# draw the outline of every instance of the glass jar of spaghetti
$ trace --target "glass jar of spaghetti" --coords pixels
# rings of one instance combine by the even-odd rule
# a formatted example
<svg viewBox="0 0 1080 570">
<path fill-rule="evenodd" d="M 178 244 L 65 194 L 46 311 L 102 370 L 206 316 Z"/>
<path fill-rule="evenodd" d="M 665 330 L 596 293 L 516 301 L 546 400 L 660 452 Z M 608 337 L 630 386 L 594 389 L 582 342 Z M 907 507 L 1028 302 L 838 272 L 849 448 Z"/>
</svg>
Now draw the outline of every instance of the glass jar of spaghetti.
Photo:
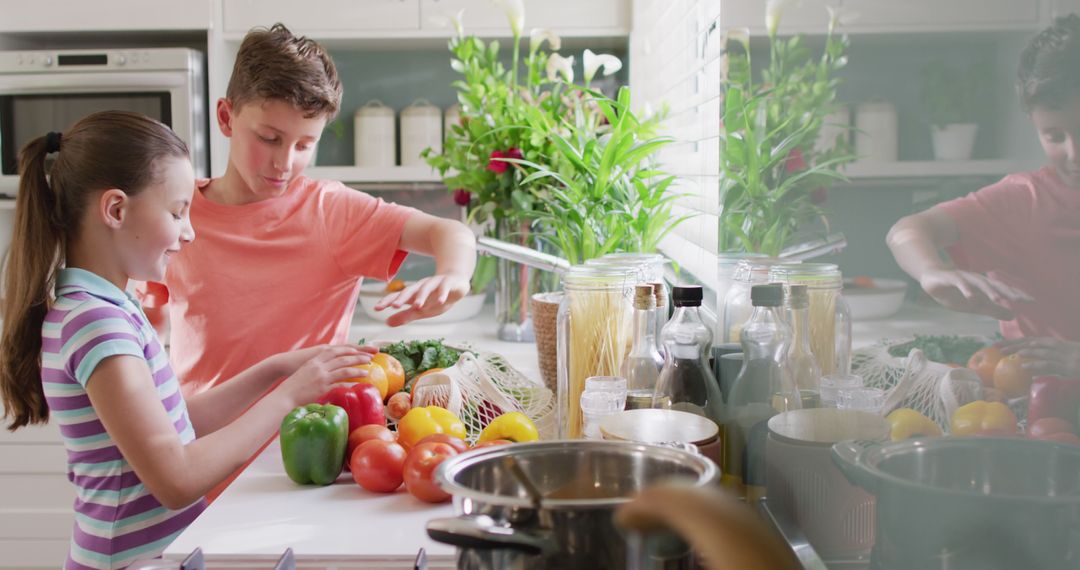
<svg viewBox="0 0 1080 570">
<path fill-rule="evenodd" d="M 637 276 L 634 271 L 614 267 L 581 265 L 572 267 L 563 278 L 564 295 L 557 316 L 558 371 L 557 376 L 557 418 L 560 438 L 583 438 L 583 421 L 580 402 L 586 379 L 595 376 L 617 376 L 629 347 L 632 313 L 632 292 Z"/>
<path fill-rule="evenodd" d="M 846 374 L 850 371 L 851 345 L 851 327 L 850 310 L 842 294 L 843 282 L 841 273 L 837 265 L 826 263 L 781 263 L 770 268 L 769 281 L 789 285 L 806 284 L 809 296 L 809 312 L 810 346 L 823 374 Z"/>
</svg>

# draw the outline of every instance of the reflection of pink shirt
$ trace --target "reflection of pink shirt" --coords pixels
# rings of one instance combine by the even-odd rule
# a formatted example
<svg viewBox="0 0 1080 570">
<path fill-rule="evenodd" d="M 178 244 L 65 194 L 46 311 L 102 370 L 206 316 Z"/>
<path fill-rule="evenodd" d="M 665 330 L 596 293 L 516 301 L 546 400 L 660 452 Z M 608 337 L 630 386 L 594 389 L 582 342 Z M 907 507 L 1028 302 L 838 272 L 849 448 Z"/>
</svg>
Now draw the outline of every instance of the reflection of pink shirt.
<svg viewBox="0 0 1080 570">
<path fill-rule="evenodd" d="M 1036 300 L 1008 305 L 1016 318 L 1012 321 L 1001 321 L 1001 331 L 1006 338 L 1045 336 L 1080 342 L 1080 189 L 1069 187 L 1062 183 L 1051 166 L 1036 171 L 1010 175 L 1001 181 L 968 195 L 937 206 L 955 221 L 959 230 L 959 242 L 947 250 L 958 268 L 984 273 L 1027 293 Z"/>
<path fill-rule="evenodd" d="M 166 275 L 171 324 L 170 343 L 171 360 L 187 394 L 197 393 L 226 380 L 272 354 L 323 343 L 346 342 L 362 276 L 387 280 L 395 273 L 407 254 L 397 249 L 404 225 L 415 210 L 385 202 L 336 182 L 298 178 L 293 181 L 283 196 L 246 205 L 225 205 L 206 200 L 201 191 L 210 181 L 200 181 L 191 206 L 191 220 L 197 237 L 169 263 Z"/>
</svg>

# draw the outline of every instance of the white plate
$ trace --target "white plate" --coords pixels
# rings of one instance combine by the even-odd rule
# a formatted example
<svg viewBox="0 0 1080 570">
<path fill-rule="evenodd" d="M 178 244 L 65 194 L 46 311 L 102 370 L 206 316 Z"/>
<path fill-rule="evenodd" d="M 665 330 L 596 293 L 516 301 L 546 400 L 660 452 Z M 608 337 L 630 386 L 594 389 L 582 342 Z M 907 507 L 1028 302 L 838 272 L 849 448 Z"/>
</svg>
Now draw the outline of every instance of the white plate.
<svg viewBox="0 0 1080 570">
<path fill-rule="evenodd" d="M 903 281 L 894 279 L 874 278 L 874 287 L 851 287 L 850 280 L 846 280 L 843 294 L 850 308 L 852 320 L 866 320 L 886 318 L 895 314 L 900 310 L 904 302 L 908 284 Z"/>
<path fill-rule="evenodd" d="M 452 306 L 444 313 L 417 322 L 434 323 L 457 322 L 470 319 L 479 314 L 483 307 L 486 296 L 485 293 L 467 295 Z M 366 315 L 377 322 L 385 322 L 387 318 L 403 309 L 385 309 L 381 311 L 375 311 L 375 307 L 379 301 L 388 294 L 385 290 L 387 283 L 376 281 L 362 283 L 359 298 L 359 304 Z"/>
</svg>

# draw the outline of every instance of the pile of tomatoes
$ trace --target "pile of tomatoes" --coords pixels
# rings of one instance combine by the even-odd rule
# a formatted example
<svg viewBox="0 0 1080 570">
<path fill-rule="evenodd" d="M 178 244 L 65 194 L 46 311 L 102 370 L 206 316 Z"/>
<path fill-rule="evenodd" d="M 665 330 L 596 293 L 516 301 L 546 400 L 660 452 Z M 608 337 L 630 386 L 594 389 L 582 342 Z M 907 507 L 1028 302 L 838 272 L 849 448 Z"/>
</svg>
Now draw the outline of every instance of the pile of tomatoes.
<svg viewBox="0 0 1080 570">
<path fill-rule="evenodd" d="M 408 492 L 419 500 L 431 503 L 441 503 L 449 500 L 450 496 L 438 486 L 434 478 L 435 469 L 445 460 L 469 449 L 464 440 L 444 434 L 434 434 L 426 436 L 408 449 L 398 442 L 397 434 L 384 426 L 366 425 L 356 429 L 350 434 L 348 456 L 350 469 L 354 480 L 367 491 L 379 493 L 394 493 L 404 484 Z M 497 440 L 477 445 L 475 448 L 511 443 L 505 440 Z"/>
</svg>

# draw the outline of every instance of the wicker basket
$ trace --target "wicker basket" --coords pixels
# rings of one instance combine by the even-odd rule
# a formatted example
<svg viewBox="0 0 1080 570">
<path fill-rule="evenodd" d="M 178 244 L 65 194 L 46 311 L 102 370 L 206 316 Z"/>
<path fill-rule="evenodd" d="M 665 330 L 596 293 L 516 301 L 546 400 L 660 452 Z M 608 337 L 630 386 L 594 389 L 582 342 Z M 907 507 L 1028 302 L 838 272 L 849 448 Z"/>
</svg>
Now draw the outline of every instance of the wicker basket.
<svg viewBox="0 0 1080 570">
<path fill-rule="evenodd" d="M 557 382 L 557 315 L 559 306 L 563 296 L 562 292 L 538 293 L 532 296 L 530 302 L 530 310 L 532 317 L 540 371 L 544 385 L 555 394 Z"/>
</svg>

